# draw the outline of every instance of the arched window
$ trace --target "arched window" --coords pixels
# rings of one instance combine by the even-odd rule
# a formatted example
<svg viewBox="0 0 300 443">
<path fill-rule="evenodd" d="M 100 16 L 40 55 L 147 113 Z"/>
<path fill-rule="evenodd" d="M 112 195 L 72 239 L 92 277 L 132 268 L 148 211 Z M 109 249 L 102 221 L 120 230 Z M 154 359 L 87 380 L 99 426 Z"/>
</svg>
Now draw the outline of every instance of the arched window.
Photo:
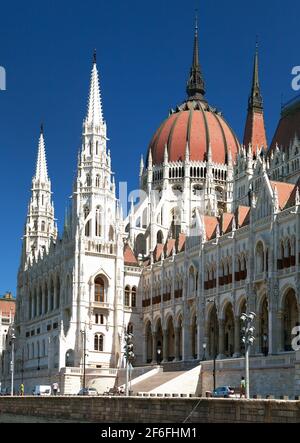
<svg viewBox="0 0 300 443">
<path fill-rule="evenodd" d="M 86 179 L 86 186 L 89 187 L 91 186 L 91 178 L 89 174 L 87 174 Z"/>
<path fill-rule="evenodd" d="M 100 187 L 100 175 L 96 175 L 96 187 Z"/>
<path fill-rule="evenodd" d="M 103 303 L 105 299 L 105 287 L 103 279 L 100 277 L 96 277 L 95 282 L 95 302 L 101 302 Z"/>
<path fill-rule="evenodd" d="M 136 307 L 136 295 L 137 291 L 136 287 L 134 287 L 132 288 L 131 301 L 131 305 L 132 307 Z"/>
<path fill-rule="evenodd" d="M 131 323 L 129 323 L 127 327 L 127 333 L 130 334 L 130 333 L 133 334 L 133 324 Z"/>
<path fill-rule="evenodd" d="M 98 149 L 99 142 L 97 140 L 96 143 L 96 155 L 98 155 L 99 154 Z"/>
<path fill-rule="evenodd" d="M 103 347 L 104 339 L 102 334 L 95 334 L 94 339 L 94 350 L 97 351 L 103 352 Z"/>
<path fill-rule="evenodd" d="M 98 237 L 102 236 L 101 235 L 101 211 L 99 205 L 96 209 L 95 224 L 95 235 Z"/>
<path fill-rule="evenodd" d="M 130 287 L 127 285 L 125 288 L 125 292 L 124 305 L 128 307 L 130 306 Z"/>
<path fill-rule="evenodd" d="M 45 221 L 42 221 L 41 224 L 41 231 L 44 232 L 45 232 Z"/>
<path fill-rule="evenodd" d="M 87 205 L 84 209 L 84 218 L 86 219 L 88 216 L 90 211 L 88 206 Z"/>
</svg>

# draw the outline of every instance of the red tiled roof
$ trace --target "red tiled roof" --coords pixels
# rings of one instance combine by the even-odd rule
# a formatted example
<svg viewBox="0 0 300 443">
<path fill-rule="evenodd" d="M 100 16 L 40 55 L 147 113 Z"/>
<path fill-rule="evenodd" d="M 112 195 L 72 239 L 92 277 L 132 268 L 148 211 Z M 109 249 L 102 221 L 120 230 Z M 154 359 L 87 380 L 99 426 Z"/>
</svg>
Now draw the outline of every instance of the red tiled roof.
<svg viewBox="0 0 300 443">
<path fill-rule="evenodd" d="M 162 254 L 164 247 L 164 245 L 160 243 L 157 243 L 153 253 L 153 258 L 154 262 L 160 261 L 161 259 Z"/>
<path fill-rule="evenodd" d="M 290 199 L 293 192 L 295 188 L 294 184 L 287 183 L 274 181 L 270 181 L 271 185 L 273 189 L 277 188 L 279 204 L 280 209 L 283 210 L 286 205 Z"/>
<path fill-rule="evenodd" d="M 221 219 L 221 234 L 225 234 L 232 231 L 232 223 L 234 218 L 234 214 L 232 213 L 223 213 Z"/>
<path fill-rule="evenodd" d="M 236 213 L 237 228 L 242 227 L 248 224 L 249 223 L 250 207 L 242 206 L 238 206 Z"/>
<path fill-rule="evenodd" d="M 244 144 L 247 149 L 250 142 L 252 145 L 252 149 L 253 153 L 256 153 L 256 149 L 262 147 L 267 148 L 267 142 L 265 126 L 264 121 L 264 116 L 262 112 L 256 112 L 252 110 L 248 112 L 245 128 L 244 137 Z"/>
<path fill-rule="evenodd" d="M 226 160 L 230 148 L 234 159 L 238 151 L 239 144 L 235 135 L 222 116 L 201 102 L 197 107 L 183 108 L 172 114 L 164 121 L 153 137 L 149 146 L 149 151 L 151 148 L 153 164 L 159 164 L 163 163 L 165 146 L 167 146 L 169 161 L 177 161 L 185 159 L 186 145 L 188 140 L 189 145 L 191 161 L 206 161 L 209 144 L 211 144 L 213 162 L 224 164 Z"/>
<path fill-rule="evenodd" d="M 178 239 L 176 243 L 177 244 L 177 248 L 176 249 L 178 253 L 183 251 L 185 248 L 186 235 L 182 233 L 180 233 Z"/>
<path fill-rule="evenodd" d="M 129 244 L 126 244 L 124 248 L 124 261 L 125 265 L 128 265 L 139 266 L 139 264 Z"/>
<path fill-rule="evenodd" d="M 168 257 L 172 255 L 173 249 L 175 246 L 176 240 L 172 238 L 169 238 L 166 243 L 164 247 L 164 251 L 165 257 Z"/>
<path fill-rule="evenodd" d="M 16 306 L 16 302 L 10 300 L 10 301 L 3 299 L 1 299 L 0 302 L 0 313 L 5 316 L 9 316 L 10 314 L 10 312 L 13 316 L 15 313 Z"/>
<path fill-rule="evenodd" d="M 219 222 L 218 218 L 213 216 L 204 216 L 204 222 L 206 235 L 206 239 L 209 240 L 210 240 L 216 236 L 216 229 Z"/>
<path fill-rule="evenodd" d="M 290 106 L 284 109 L 282 112 L 281 118 L 279 122 L 274 136 L 271 145 L 270 150 L 275 149 L 277 143 L 279 147 L 288 148 L 291 141 L 293 141 L 296 133 L 300 139 L 300 99 Z"/>
</svg>

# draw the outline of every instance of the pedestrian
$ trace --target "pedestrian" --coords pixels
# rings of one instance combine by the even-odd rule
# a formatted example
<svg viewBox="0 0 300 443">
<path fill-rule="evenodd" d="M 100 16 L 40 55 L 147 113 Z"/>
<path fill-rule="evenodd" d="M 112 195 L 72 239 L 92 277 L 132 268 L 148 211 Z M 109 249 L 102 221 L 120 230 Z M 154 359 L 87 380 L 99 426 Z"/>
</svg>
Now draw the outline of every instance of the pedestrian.
<svg viewBox="0 0 300 443">
<path fill-rule="evenodd" d="M 19 387 L 19 392 L 20 396 L 24 396 L 24 383 L 22 382 Z"/>
<path fill-rule="evenodd" d="M 55 381 L 52 385 L 53 394 L 56 396 L 58 391 L 58 383 L 56 382 Z"/>
<path fill-rule="evenodd" d="M 245 399 L 246 397 L 246 382 L 244 376 L 241 377 L 240 386 L 240 398 L 244 397 Z"/>
</svg>

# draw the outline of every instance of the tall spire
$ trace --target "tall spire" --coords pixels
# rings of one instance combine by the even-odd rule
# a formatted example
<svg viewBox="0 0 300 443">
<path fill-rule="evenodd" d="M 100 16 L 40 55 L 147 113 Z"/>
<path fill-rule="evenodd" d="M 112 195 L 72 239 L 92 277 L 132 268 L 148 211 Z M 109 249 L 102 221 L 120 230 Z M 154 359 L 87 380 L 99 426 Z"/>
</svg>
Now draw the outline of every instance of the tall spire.
<svg viewBox="0 0 300 443">
<path fill-rule="evenodd" d="M 186 91 L 188 96 L 188 100 L 204 100 L 205 90 L 205 85 L 200 66 L 199 59 L 198 35 L 198 31 L 197 10 L 196 12 L 195 23 L 194 44 L 192 65 L 190 71 L 190 76 L 187 85 Z"/>
<path fill-rule="evenodd" d="M 259 77 L 259 72 L 258 51 L 258 43 L 256 40 L 256 49 L 254 59 L 253 75 L 252 82 L 252 86 L 251 93 L 249 99 L 249 109 L 253 109 L 257 111 L 262 111 L 263 109 L 263 100 L 260 92 Z"/>
<path fill-rule="evenodd" d="M 96 61 L 96 51 L 94 51 L 93 58 L 93 63 L 91 75 L 90 90 L 89 95 L 88 106 L 88 110 L 87 114 L 86 121 L 89 124 L 99 125 L 103 123 L 102 105 L 101 101 L 101 97 L 99 83 L 99 78 L 97 66 Z"/>
<path fill-rule="evenodd" d="M 38 148 L 38 153 L 36 167 L 35 179 L 44 182 L 48 181 L 47 163 L 46 161 L 45 146 L 44 137 L 43 124 L 41 124 L 41 125 Z"/>
<path fill-rule="evenodd" d="M 267 140 L 265 128 L 263 108 L 263 101 L 260 89 L 259 80 L 258 55 L 258 44 L 256 41 L 256 49 L 254 58 L 254 62 L 252 84 L 251 93 L 249 97 L 248 104 L 248 113 L 245 128 L 244 135 L 244 139 L 243 143 L 247 150 L 251 144 L 252 152 L 256 156 L 256 150 L 262 148 L 262 147 L 267 148 Z"/>
</svg>

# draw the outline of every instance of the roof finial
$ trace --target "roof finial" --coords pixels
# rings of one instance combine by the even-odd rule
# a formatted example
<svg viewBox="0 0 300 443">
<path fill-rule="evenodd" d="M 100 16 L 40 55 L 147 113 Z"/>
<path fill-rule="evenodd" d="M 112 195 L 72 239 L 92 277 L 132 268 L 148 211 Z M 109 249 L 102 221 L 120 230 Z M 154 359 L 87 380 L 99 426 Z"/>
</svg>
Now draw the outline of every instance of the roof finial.
<svg viewBox="0 0 300 443">
<path fill-rule="evenodd" d="M 40 134 L 44 134 L 44 132 L 43 121 L 40 126 Z"/>
<path fill-rule="evenodd" d="M 258 36 L 256 36 L 256 47 L 254 59 L 253 75 L 252 82 L 252 86 L 251 93 L 249 99 L 249 109 L 254 109 L 262 111 L 263 109 L 263 100 L 261 95 L 259 82 L 258 49 Z"/>
<path fill-rule="evenodd" d="M 95 47 L 93 54 L 93 64 L 96 64 L 96 54 L 97 56 L 96 52 L 96 48 Z"/>
<path fill-rule="evenodd" d="M 205 88 L 204 80 L 202 74 L 199 61 L 198 33 L 198 26 L 197 11 L 196 9 L 195 20 L 194 46 L 193 53 L 192 65 L 190 71 L 190 76 L 187 85 L 186 91 L 188 95 L 188 100 L 204 100 Z"/>
</svg>

